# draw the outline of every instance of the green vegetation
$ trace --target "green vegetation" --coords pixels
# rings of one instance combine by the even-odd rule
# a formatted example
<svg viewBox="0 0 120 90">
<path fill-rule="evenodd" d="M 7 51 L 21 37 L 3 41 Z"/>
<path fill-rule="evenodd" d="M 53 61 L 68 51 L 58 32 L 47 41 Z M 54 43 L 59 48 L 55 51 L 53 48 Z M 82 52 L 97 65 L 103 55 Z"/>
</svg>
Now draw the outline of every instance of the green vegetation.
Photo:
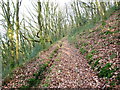
<svg viewBox="0 0 120 90">
<path fill-rule="evenodd" d="M 112 59 L 116 58 L 117 55 L 114 53 L 113 52 L 111 56 L 110 54 L 110 59 Z"/>
<path fill-rule="evenodd" d="M 74 44 L 77 49 L 82 53 L 87 60 L 93 70 L 94 69 L 98 74 L 99 78 L 106 78 L 107 81 L 108 79 L 109 86 L 110 84 L 112 88 L 117 83 L 119 82 L 119 78 L 117 73 L 117 77 L 113 74 L 117 71 L 118 73 L 118 68 L 117 70 L 115 66 L 108 62 L 108 58 L 114 61 L 114 58 L 117 58 L 117 56 L 116 52 L 112 52 L 108 57 L 109 51 L 108 53 L 104 52 L 105 51 L 105 48 L 109 46 L 111 44 L 115 44 L 116 41 L 114 39 L 115 38 L 118 37 L 117 35 L 119 32 L 120 31 L 115 28 L 119 27 L 115 25 L 111 25 L 107 22 L 106 21 L 116 10 L 120 10 L 119 9 L 115 4 L 115 6 L 111 6 L 108 10 L 102 12 L 102 10 L 98 13 L 101 15 L 94 15 L 91 20 L 87 19 L 87 23 L 86 21 L 83 25 L 79 25 L 78 27 L 72 29 L 70 33 L 69 34 L 68 39 L 70 43 Z M 114 75 L 116 78 L 114 82 L 114 80 L 110 82 L 109 79 L 113 78 Z M 94 29 L 94 26 L 99 26 L 98 28 Z M 112 41 L 111 42 L 110 36 L 113 37 L 113 39 Z M 117 45 L 119 45 L 119 41 L 117 41 Z M 102 50 L 101 51 L 97 50 L 98 48 Z M 100 41 L 95 41 L 97 40 L 102 40 Z M 99 39 L 94 39 L 94 38 L 98 38 Z M 107 26 L 108 24 L 108 28 L 106 28 Z M 118 18 L 115 19 L 119 20 Z M 97 9 L 100 10 L 100 8 Z M 96 35 L 96 37 L 93 36 Z M 114 28 L 114 31 L 111 30 L 113 30 Z M 117 36 L 113 36 L 115 35 Z M 103 51 L 104 53 L 103 55 Z M 82 23 L 82 20 L 81 21 Z"/>
<path fill-rule="evenodd" d="M 33 74 L 34 78 L 31 78 L 27 80 L 27 84 L 29 85 L 25 86 L 24 85 L 20 88 L 24 88 L 22 89 L 27 88 L 28 88 L 39 85 L 41 83 L 41 79 L 42 81 L 45 77 L 45 75 L 44 77 L 45 73 L 50 71 L 49 67 L 50 69 L 49 63 L 50 65 L 51 61 L 47 61 L 47 62 L 39 66 L 39 68 L 38 72 L 37 72 Z M 53 51 L 50 55 L 50 59 L 53 59 L 51 58 L 55 57 L 55 55 L 56 55 L 59 48 L 60 47 L 56 47 L 54 51 L 53 49 Z M 43 85 L 43 87 L 46 87 L 50 85 L 46 83 L 46 84 Z M 51 66 L 51 68 L 52 68 L 52 67 Z"/>
<path fill-rule="evenodd" d="M 58 50 L 60 47 L 56 46 L 58 47 L 56 48 L 55 49 L 50 55 L 49 58 L 51 59 L 57 54 Z"/>
<path fill-rule="evenodd" d="M 92 59 L 93 55 L 94 54 L 88 53 L 86 56 L 86 58 L 87 60 Z"/>
<path fill-rule="evenodd" d="M 5 78 L 8 77 L 13 70 L 17 67 L 22 65 L 22 64 L 31 60 L 37 56 L 39 52 L 48 48 L 58 40 L 59 40 L 66 35 L 63 34 L 67 34 L 67 27 L 66 20 L 61 19 L 64 18 L 64 15 L 58 7 L 57 3 L 51 2 L 38 2 L 34 3 L 33 7 L 35 8 L 35 14 L 29 10 L 28 11 L 30 17 L 26 17 L 21 15 L 21 17 L 19 15 L 19 10 L 21 6 L 21 0 L 16 0 L 16 7 L 14 1 L 7 0 L 7 2 L 3 0 L 1 1 L 0 2 L 0 6 L 2 9 L 0 16 L 1 14 L 2 19 L 4 22 L 3 27 L 7 32 L 5 35 L 0 37 L 0 42 L 1 47 L 0 48 L 2 51 L 1 53 L 2 57 L 2 67 L 3 71 L 2 75 L 4 79 Z M 19 18 L 22 18 L 22 20 L 21 22 Z M 15 37 L 16 35 L 16 38 L 12 38 Z"/>
<path fill-rule="evenodd" d="M 92 66 L 92 70 L 93 69 L 99 64 L 99 60 L 96 60 Z"/>
<path fill-rule="evenodd" d="M 83 48 L 81 48 L 80 51 L 83 55 L 84 54 L 88 51 Z"/>
<path fill-rule="evenodd" d="M 45 79 L 44 72 L 48 71 L 47 70 L 47 68 L 50 62 L 47 62 L 47 63 L 40 65 L 39 71 L 37 73 L 33 74 L 34 78 L 31 78 L 27 80 L 27 84 L 29 85 L 25 86 L 24 85 L 20 88 L 23 89 L 21 88 L 25 89 L 23 88 L 29 88 L 33 86 L 37 86 L 41 81 L 41 79 L 42 81 L 44 77 Z"/>
<path fill-rule="evenodd" d="M 43 87 L 48 87 L 50 85 L 46 83 L 47 84 L 43 84 Z"/>
<path fill-rule="evenodd" d="M 115 72 L 115 69 L 110 69 L 111 67 L 111 63 L 107 63 L 103 68 L 102 67 L 98 75 L 100 77 L 104 77 L 111 78 L 112 77 L 114 72 Z"/>
<path fill-rule="evenodd" d="M 112 68 L 112 64 L 108 62 L 105 66 L 104 64 L 99 62 L 102 56 L 98 57 L 99 58 L 94 58 L 95 55 L 100 54 L 98 53 L 102 51 L 97 51 L 94 46 L 94 44 L 98 44 L 99 43 L 102 47 L 106 47 L 110 44 L 114 44 L 114 42 L 109 40 L 108 39 L 109 44 L 100 42 L 94 40 L 97 36 L 93 38 L 92 38 L 98 31 L 98 35 L 101 36 L 102 40 L 106 40 L 108 36 L 113 35 L 117 35 L 119 32 L 119 30 L 114 31 L 106 30 L 109 29 L 115 29 L 116 25 L 105 28 L 107 24 L 106 20 L 116 11 L 120 9 L 120 2 L 110 3 L 112 2 L 99 2 L 99 1 L 86 3 L 80 0 L 75 0 L 70 3 L 70 5 L 66 5 L 64 14 L 63 12 L 64 11 L 59 8 L 59 5 L 55 2 L 50 2 L 49 0 L 45 1 L 41 1 L 39 0 L 33 4 L 34 9 L 33 13 L 32 10 L 28 10 L 29 16 L 30 17 L 28 17 L 24 15 L 20 15 L 19 10 L 20 12 L 22 0 L 10 1 L 12 0 L 1 0 L 0 3 L 1 10 L 0 15 L 2 18 L 0 21 L 0 26 L 6 31 L 4 35 L 0 35 L 0 54 L 2 58 L 0 61 L 2 62 L 2 78 L 5 79 L 8 77 L 10 77 L 12 73 L 16 67 L 20 67 L 24 63 L 30 62 L 28 61 L 35 59 L 40 51 L 46 50 L 52 45 L 59 40 L 68 35 L 68 39 L 70 43 L 74 44 L 77 49 L 83 54 L 88 61 L 92 68 L 97 68 L 99 77 L 104 77 L 111 78 L 116 70 L 116 69 Z M 47 68 L 51 62 L 53 57 L 56 57 L 58 53 L 58 49 L 63 45 L 61 43 L 50 55 L 49 57 L 50 61 L 41 65 L 37 73 L 33 74 L 34 78 L 29 79 L 27 82 L 28 86 L 23 86 L 20 88 L 27 88 L 35 86 L 39 84 L 44 77 L 45 79 L 44 73 L 47 72 Z M 117 53 L 112 53 L 108 58 L 113 59 L 117 57 Z M 46 83 L 42 86 L 44 87 L 48 87 L 50 85 Z M 90 42 L 88 41 L 88 37 L 94 41 Z M 93 27 L 98 26 L 96 30 Z M 120 36 L 116 36 L 119 40 Z M 116 18 L 117 21 L 120 18 Z M 102 29 L 106 29 L 103 32 Z M 117 77 L 117 80 L 119 80 L 119 77 Z M 112 86 L 115 83 L 111 83 Z M 119 42 L 116 43 L 119 45 Z M 101 66 L 99 65 L 103 65 L 103 67 Z M 60 60 L 55 60 L 58 61 Z"/>
</svg>

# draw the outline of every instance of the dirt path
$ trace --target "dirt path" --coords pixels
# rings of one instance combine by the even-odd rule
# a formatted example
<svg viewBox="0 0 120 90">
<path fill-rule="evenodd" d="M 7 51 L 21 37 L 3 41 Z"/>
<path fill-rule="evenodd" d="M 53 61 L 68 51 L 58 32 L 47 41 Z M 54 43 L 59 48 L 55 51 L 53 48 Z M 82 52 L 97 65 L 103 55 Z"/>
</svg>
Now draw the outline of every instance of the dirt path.
<svg viewBox="0 0 120 90">
<path fill-rule="evenodd" d="M 50 83 L 49 88 L 100 88 L 102 85 L 99 81 L 97 76 L 90 67 L 87 62 L 83 57 L 84 56 L 80 55 L 79 50 L 78 50 L 71 45 L 70 45 L 66 39 L 65 39 L 60 42 L 62 42 L 62 46 L 59 50 L 59 54 L 58 61 L 55 61 L 53 65 L 55 66 L 53 67 L 51 72 L 47 75 L 50 79 Z M 39 87 L 41 87 L 40 85 Z"/>
<path fill-rule="evenodd" d="M 37 72 L 38 72 L 38 71 L 40 67 L 40 65 L 41 65 L 50 60 L 49 58 L 50 54 L 54 51 L 57 45 L 56 43 L 55 45 L 49 48 L 48 50 L 44 51 L 43 51 L 39 53 L 37 58 L 35 58 L 29 62 L 25 64 L 19 68 L 15 68 L 17 69 L 13 72 L 12 80 L 10 79 L 6 80 L 6 82 L 2 88 L 19 88 L 23 86 L 27 86 L 28 84 L 27 83 L 29 79 L 34 78 L 33 74 Z"/>
<path fill-rule="evenodd" d="M 79 50 L 78 50 L 71 45 L 70 45 L 66 39 L 63 39 L 61 42 L 62 46 L 63 47 L 59 48 L 57 57 L 54 57 L 53 59 L 54 61 L 51 67 L 50 68 L 52 67 L 51 72 L 46 74 L 46 78 L 41 82 L 44 84 L 45 84 L 45 80 L 48 76 L 49 78 L 49 86 L 46 87 L 53 88 L 100 88 L 102 85 L 99 81 L 97 76 L 93 70 L 91 70 L 91 69 L 87 62 L 83 57 L 84 56 L 80 55 Z M 26 85 L 27 79 L 34 78 L 33 73 L 37 72 L 38 69 L 40 64 L 44 63 L 45 61 L 50 60 L 46 57 L 49 57 L 50 53 L 53 51 L 56 46 L 55 44 L 54 46 L 50 48 L 50 49 L 45 52 L 43 52 L 41 53 L 39 58 L 34 61 L 33 61 L 29 63 L 25 66 L 21 68 L 16 70 L 16 72 L 14 72 L 14 79 L 12 80 L 3 87 L 5 88 L 18 88 L 22 86 L 22 85 Z M 40 85 L 42 84 L 38 85 L 38 89 L 39 88 L 43 87 Z M 54 64 L 54 68 L 53 66 Z"/>
</svg>

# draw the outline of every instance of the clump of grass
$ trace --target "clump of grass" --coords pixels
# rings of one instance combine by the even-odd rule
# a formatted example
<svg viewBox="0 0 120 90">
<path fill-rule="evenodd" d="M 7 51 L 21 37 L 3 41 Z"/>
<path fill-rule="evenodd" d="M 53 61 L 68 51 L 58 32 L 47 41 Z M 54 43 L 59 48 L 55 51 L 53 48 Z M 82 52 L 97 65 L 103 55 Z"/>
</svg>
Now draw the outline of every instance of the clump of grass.
<svg viewBox="0 0 120 90">
<path fill-rule="evenodd" d="M 99 51 L 93 50 L 89 53 L 93 54 L 98 53 L 98 52 Z"/>
<path fill-rule="evenodd" d="M 27 81 L 27 82 L 29 85 L 29 87 L 34 86 L 36 83 L 36 79 L 34 78 L 32 78 Z"/>
<path fill-rule="evenodd" d="M 111 55 L 110 54 L 110 59 L 113 59 L 118 56 L 114 53 Z"/>
<path fill-rule="evenodd" d="M 78 50 L 79 48 L 79 44 L 77 43 L 75 43 L 75 46 Z"/>
<path fill-rule="evenodd" d="M 60 59 L 56 59 L 55 61 L 60 61 Z"/>
<path fill-rule="evenodd" d="M 82 49 L 81 47 L 80 52 L 83 54 L 87 53 L 87 49 L 86 51 L 83 47 Z"/>
<path fill-rule="evenodd" d="M 82 46 L 87 46 L 88 44 L 89 43 L 84 43 L 86 42 L 82 43 Z"/>
<path fill-rule="evenodd" d="M 101 39 L 106 39 L 107 37 L 102 36 Z"/>
<path fill-rule="evenodd" d="M 94 54 L 88 53 L 86 56 L 86 58 L 87 60 L 92 59 L 93 55 Z"/>
<path fill-rule="evenodd" d="M 103 20 L 102 25 L 105 26 L 106 24 L 105 20 L 104 22 Z"/>
<path fill-rule="evenodd" d="M 46 83 L 41 86 L 45 87 L 48 87 L 49 85 L 50 84 Z"/>
<path fill-rule="evenodd" d="M 56 53 L 57 55 L 58 49 L 61 47 L 57 47 L 50 55 L 49 58 L 52 59 L 53 58 Z"/>
<path fill-rule="evenodd" d="M 113 74 L 116 70 L 117 69 L 113 69 L 111 68 L 112 64 L 111 63 L 107 63 L 103 68 L 101 68 L 99 73 L 98 74 L 99 77 L 103 77 L 110 78 L 114 75 Z"/>
<path fill-rule="evenodd" d="M 99 64 L 99 60 L 96 60 L 92 66 L 92 70 L 93 69 Z"/>
<path fill-rule="evenodd" d="M 43 73 L 47 71 L 47 68 L 50 62 L 47 62 L 47 63 L 40 65 L 40 68 L 38 72 L 33 74 L 34 78 L 28 79 L 27 82 L 28 85 L 26 86 L 24 85 L 20 88 L 29 88 L 33 86 L 37 86 L 41 81 L 44 77 L 45 78 L 44 74 Z"/>
</svg>

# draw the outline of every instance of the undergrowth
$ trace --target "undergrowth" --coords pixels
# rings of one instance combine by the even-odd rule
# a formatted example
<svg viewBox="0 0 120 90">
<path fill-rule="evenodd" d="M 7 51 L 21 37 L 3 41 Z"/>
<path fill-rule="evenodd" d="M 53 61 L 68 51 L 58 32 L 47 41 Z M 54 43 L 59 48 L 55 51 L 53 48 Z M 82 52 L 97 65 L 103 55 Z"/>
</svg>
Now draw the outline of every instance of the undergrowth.
<svg viewBox="0 0 120 90">
<path fill-rule="evenodd" d="M 48 73 L 50 70 L 51 65 L 53 62 L 53 60 L 52 59 L 57 56 L 58 53 L 57 53 L 60 47 L 61 46 L 57 46 L 55 49 L 55 51 L 54 49 L 52 53 L 51 53 L 49 57 L 49 61 L 48 61 L 45 63 L 39 66 L 39 68 L 38 72 L 37 72 L 33 74 L 34 78 L 31 78 L 27 80 L 27 85 L 24 85 L 19 88 L 22 90 L 26 88 L 28 89 L 29 88 L 38 86 L 45 77 L 45 73 Z M 50 85 L 47 83 L 42 85 L 44 86 L 42 87 L 47 87 Z"/>
<path fill-rule="evenodd" d="M 120 74 L 117 74 L 116 79 L 113 79 L 113 81 L 109 81 L 110 78 L 114 78 L 112 77 L 116 75 L 114 73 L 120 69 L 117 67 L 113 67 L 113 64 L 108 62 L 103 65 L 104 64 L 100 62 L 103 58 L 102 56 L 98 57 L 95 58 L 94 56 L 98 55 L 100 52 L 97 50 L 93 48 L 95 47 L 93 46 L 100 43 L 97 42 L 98 41 L 92 41 L 94 42 L 94 45 L 93 45 L 90 44 L 90 41 L 88 44 L 88 39 L 93 37 L 95 38 L 99 38 L 97 37 L 94 37 L 94 33 L 95 32 L 101 32 L 99 33 L 98 34 L 99 37 L 101 36 L 101 40 L 102 39 L 106 40 L 108 36 L 113 35 L 119 33 L 119 30 L 111 31 L 104 31 L 102 32 L 103 27 L 108 24 L 105 21 L 105 20 L 109 19 L 109 17 L 119 8 L 113 7 L 111 9 L 106 12 L 106 19 L 105 17 L 104 21 L 97 21 L 95 22 L 92 21 L 88 23 L 84 26 L 78 27 L 72 30 L 68 37 L 68 41 L 73 44 L 74 44 L 74 45 L 86 59 L 90 65 L 92 69 L 96 71 L 98 75 L 99 78 L 106 78 L 106 82 L 107 80 L 109 84 L 111 87 L 114 87 L 114 85 L 120 84 L 120 78 L 119 76 Z M 114 52 L 113 51 L 109 57 L 111 61 L 112 60 L 117 57 L 117 54 Z M 110 44 L 114 44 L 114 42 L 108 40 L 108 43 L 101 43 L 100 44 L 101 45 L 104 47 L 108 46 Z M 95 27 L 96 23 L 102 23 L 102 25 L 94 31 L 92 28 Z M 112 29 L 115 27 L 110 27 L 110 29 Z M 119 42 L 115 43 L 119 45 Z M 92 49 L 88 51 L 89 48 L 90 48 Z M 105 44 L 103 45 L 101 44 Z"/>
</svg>

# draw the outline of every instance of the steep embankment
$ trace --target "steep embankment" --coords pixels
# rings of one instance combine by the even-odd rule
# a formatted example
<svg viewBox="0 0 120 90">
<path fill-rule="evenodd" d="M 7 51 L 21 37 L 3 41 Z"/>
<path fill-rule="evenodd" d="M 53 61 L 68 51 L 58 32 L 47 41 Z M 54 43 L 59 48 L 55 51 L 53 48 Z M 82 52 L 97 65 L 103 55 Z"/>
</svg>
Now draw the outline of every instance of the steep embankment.
<svg viewBox="0 0 120 90">
<path fill-rule="evenodd" d="M 119 57 L 120 49 L 120 40 L 119 21 L 120 13 L 116 11 L 107 21 L 102 24 L 97 25 L 95 28 L 87 30 L 74 36 L 74 37 L 75 38 L 71 37 L 72 43 L 73 41 L 76 47 L 76 49 L 73 45 L 73 42 L 71 45 L 68 41 L 67 38 L 64 38 L 56 44 L 47 50 L 39 54 L 39 57 L 26 64 L 20 68 L 16 69 L 13 73 L 13 77 L 11 81 L 10 79 L 8 82 L 4 83 L 3 88 L 26 88 L 35 87 L 40 88 L 44 87 L 53 88 L 97 88 L 114 87 L 118 88 L 120 83 L 120 74 L 119 70 L 120 66 L 120 55 Z"/>
<path fill-rule="evenodd" d="M 99 81 L 97 74 L 93 71 L 87 62 L 79 52 L 79 50 L 69 44 L 66 38 L 64 38 L 58 43 L 60 44 L 55 45 L 48 50 L 44 52 L 42 52 L 38 58 L 38 59 L 35 60 L 26 64 L 21 68 L 17 69 L 14 73 L 13 79 L 6 83 L 7 84 L 2 87 L 6 88 L 26 88 L 35 87 L 40 88 L 44 87 L 53 88 L 100 88 L 102 85 Z"/>
<path fill-rule="evenodd" d="M 91 67 L 97 74 L 98 75 L 100 80 L 104 85 L 104 87 L 114 87 L 118 88 L 120 84 L 120 26 L 119 28 L 120 22 L 120 11 L 116 11 L 108 20 L 102 23 L 100 23 L 94 28 L 87 30 L 83 31 L 85 32 L 80 33 L 75 36 L 72 37 L 70 41 L 74 42 L 75 46 L 76 46 L 87 61 Z"/>
<path fill-rule="evenodd" d="M 27 63 L 26 63 L 22 66 L 18 68 L 16 68 L 12 74 L 12 77 L 7 79 L 3 82 L 3 86 L 1 87 L 6 88 L 27 88 L 34 87 L 40 83 L 42 79 L 46 78 L 45 77 L 45 74 L 49 72 L 50 71 L 49 68 L 52 64 L 53 62 L 53 58 L 55 58 L 57 54 L 57 52 L 59 48 L 59 43 L 55 44 L 55 45 L 50 47 L 48 50 L 40 52 L 36 58 L 35 58 L 31 61 Z"/>
</svg>

